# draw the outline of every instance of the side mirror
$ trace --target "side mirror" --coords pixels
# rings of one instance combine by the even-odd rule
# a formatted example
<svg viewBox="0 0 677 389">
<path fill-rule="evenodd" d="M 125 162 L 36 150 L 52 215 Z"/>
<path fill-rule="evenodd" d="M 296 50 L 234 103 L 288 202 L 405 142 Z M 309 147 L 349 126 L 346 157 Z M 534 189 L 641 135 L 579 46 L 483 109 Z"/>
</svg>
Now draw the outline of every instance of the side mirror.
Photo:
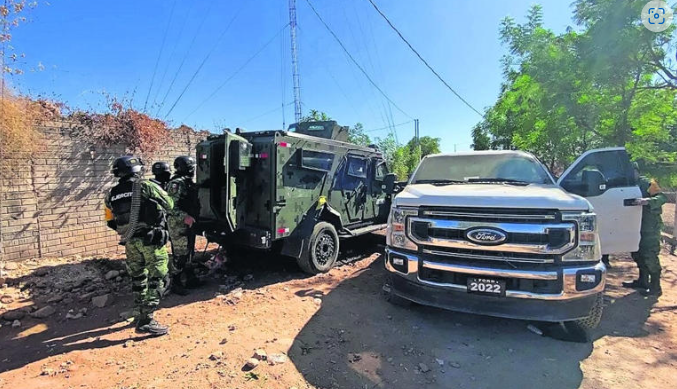
<svg viewBox="0 0 677 389">
<path fill-rule="evenodd" d="M 606 191 L 606 180 L 603 174 L 597 170 L 587 170 L 582 172 L 582 178 L 583 182 L 587 188 L 585 195 L 587 197 L 593 197 L 598 196 L 602 194 Z"/>
<path fill-rule="evenodd" d="M 393 173 L 389 173 L 384 177 L 383 182 L 383 188 L 385 193 L 389 195 L 395 193 L 395 189 L 396 175 Z"/>
</svg>

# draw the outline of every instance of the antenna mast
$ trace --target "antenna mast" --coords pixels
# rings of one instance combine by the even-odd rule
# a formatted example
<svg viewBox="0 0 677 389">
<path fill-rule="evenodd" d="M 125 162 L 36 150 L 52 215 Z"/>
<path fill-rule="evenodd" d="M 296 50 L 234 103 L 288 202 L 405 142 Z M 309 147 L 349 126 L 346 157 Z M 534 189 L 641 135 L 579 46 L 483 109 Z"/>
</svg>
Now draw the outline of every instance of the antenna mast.
<svg viewBox="0 0 677 389">
<path fill-rule="evenodd" d="M 300 122 L 302 117 L 301 100 L 300 91 L 301 93 L 297 51 L 298 53 L 297 40 L 296 0 L 289 0 L 290 33 L 291 35 L 291 56 L 292 62 L 293 84 L 295 115 L 295 119 L 297 123 Z"/>
</svg>

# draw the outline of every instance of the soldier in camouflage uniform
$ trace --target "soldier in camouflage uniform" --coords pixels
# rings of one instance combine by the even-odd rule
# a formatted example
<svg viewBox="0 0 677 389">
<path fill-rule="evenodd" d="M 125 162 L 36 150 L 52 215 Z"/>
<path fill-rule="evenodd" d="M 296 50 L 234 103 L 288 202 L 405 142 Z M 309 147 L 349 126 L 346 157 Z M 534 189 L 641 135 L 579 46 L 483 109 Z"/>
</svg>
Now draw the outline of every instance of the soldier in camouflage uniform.
<svg viewBox="0 0 677 389">
<path fill-rule="evenodd" d="M 195 185 L 192 179 L 195 172 L 195 159 L 186 155 L 175 158 L 174 164 L 175 172 L 167 187 L 168 193 L 174 201 L 175 207 L 169 214 L 168 222 L 172 248 L 172 260 L 171 264 L 172 280 L 172 291 L 178 294 L 186 295 L 185 286 L 192 287 L 199 285 L 192 268 L 187 268 L 187 264 L 191 263 L 195 242 L 195 234 L 191 228 L 194 223 L 199 212 Z M 184 283 L 183 275 L 186 279 Z"/>
<path fill-rule="evenodd" d="M 168 254 L 165 246 L 169 237 L 165 224 L 165 213 L 173 209 L 173 200 L 157 185 L 141 178 L 143 164 L 140 159 L 130 156 L 123 156 L 114 161 L 112 172 L 120 180 L 105 198 L 107 224 L 121 236 L 121 244 L 125 245 L 127 270 L 131 278 L 135 307 L 139 314 L 135 317 L 137 332 L 161 335 L 168 334 L 168 327 L 161 325 L 154 319 L 153 314 L 159 304 L 164 285 L 164 279 L 168 271 Z"/>
<path fill-rule="evenodd" d="M 637 179 L 643 198 L 637 199 L 635 203 L 642 206 L 642 219 L 640 233 L 641 237 L 638 251 L 631 254 L 633 259 L 637 263 L 639 270 L 639 279 L 623 283 L 623 287 L 640 289 L 640 293 L 646 296 L 659 296 L 663 293 L 660 284 L 661 266 L 659 257 L 661 245 L 662 213 L 662 206 L 667 200 L 656 181 L 642 176 Z M 639 167 L 635 164 L 635 172 L 639 177 Z"/>
<path fill-rule="evenodd" d="M 159 186 L 166 191 L 167 189 L 167 184 L 171 177 L 170 165 L 166 162 L 160 161 L 156 162 L 152 165 L 152 173 L 154 176 L 154 178 L 150 180 L 155 183 Z"/>
</svg>

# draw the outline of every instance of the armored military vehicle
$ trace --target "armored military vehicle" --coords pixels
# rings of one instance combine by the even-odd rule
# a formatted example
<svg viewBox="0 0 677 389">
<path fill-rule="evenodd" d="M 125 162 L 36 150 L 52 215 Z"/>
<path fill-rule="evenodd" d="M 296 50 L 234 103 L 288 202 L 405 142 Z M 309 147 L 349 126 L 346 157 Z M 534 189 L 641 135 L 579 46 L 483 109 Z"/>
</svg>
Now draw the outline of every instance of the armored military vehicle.
<svg viewBox="0 0 677 389">
<path fill-rule="evenodd" d="M 341 239 L 358 236 L 384 228 L 390 209 L 390 199 L 394 184 L 394 175 L 389 173 L 382 155 L 377 149 L 348 143 L 348 127 L 339 126 L 335 121 L 317 121 L 294 124 L 287 131 L 231 132 L 226 129 L 222 135 L 212 136 L 197 146 L 197 185 L 201 212 L 196 231 L 227 248 L 235 244 L 263 250 L 278 249 L 282 255 L 294 257 L 302 269 L 309 273 L 327 272 L 336 263 Z"/>
</svg>

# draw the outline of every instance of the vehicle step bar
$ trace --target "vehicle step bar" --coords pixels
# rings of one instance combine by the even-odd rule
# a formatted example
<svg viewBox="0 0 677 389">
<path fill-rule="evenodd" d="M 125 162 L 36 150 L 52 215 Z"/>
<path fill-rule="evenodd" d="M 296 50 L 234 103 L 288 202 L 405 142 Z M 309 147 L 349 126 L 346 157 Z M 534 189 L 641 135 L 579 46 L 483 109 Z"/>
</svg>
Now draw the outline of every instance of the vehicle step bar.
<svg viewBox="0 0 677 389">
<path fill-rule="evenodd" d="M 366 227 L 359 228 L 354 230 L 350 230 L 346 228 L 342 229 L 339 234 L 339 238 L 346 238 L 353 237 L 369 233 L 378 231 L 386 228 L 387 224 L 379 224 L 375 225 L 371 225 Z"/>
</svg>

